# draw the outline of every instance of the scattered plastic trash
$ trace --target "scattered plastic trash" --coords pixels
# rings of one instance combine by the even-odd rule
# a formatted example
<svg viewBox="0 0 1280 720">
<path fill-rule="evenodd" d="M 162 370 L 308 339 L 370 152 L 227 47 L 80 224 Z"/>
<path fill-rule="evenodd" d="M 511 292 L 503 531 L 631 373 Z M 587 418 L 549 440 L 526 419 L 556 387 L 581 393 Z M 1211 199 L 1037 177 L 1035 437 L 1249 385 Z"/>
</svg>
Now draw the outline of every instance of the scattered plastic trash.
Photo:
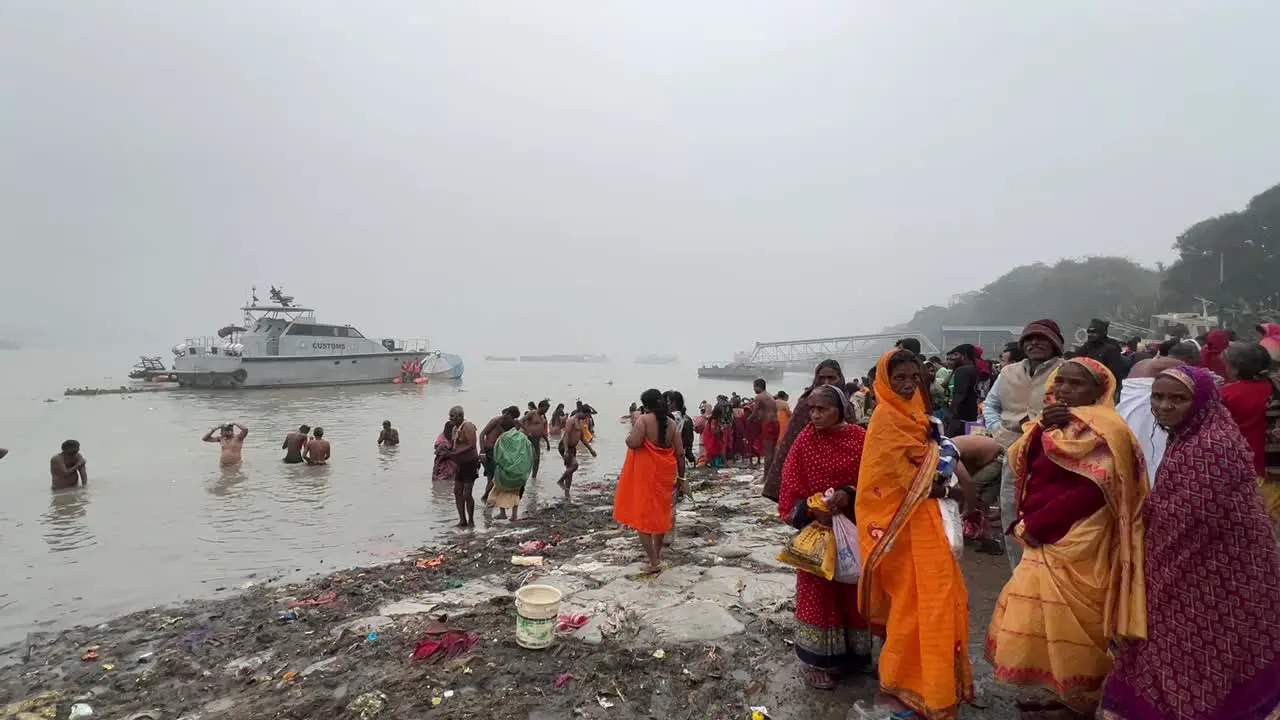
<svg viewBox="0 0 1280 720">
<path fill-rule="evenodd" d="M 557 677 L 553 682 L 553 687 L 558 689 L 563 688 L 569 681 L 577 679 L 571 672 L 565 672 Z"/>
<path fill-rule="evenodd" d="M 519 547 L 522 552 L 529 553 L 535 552 L 546 547 L 547 543 L 541 540 L 530 540 L 519 545 Z"/>
<path fill-rule="evenodd" d="M 82 654 L 80 660 L 88 662 L 97 660 L 98 658 L 97 646 L 89 648 Z"/>
<path fill-rule="evenodd" d="M 750 708 L 751 714 L 751 720 L 769 720 L 768 709 L 763 706 L 754 706 Z"/>
<path fill-rule="evenodd" d="M 665 658 L 665 651 L 660 648 L 655 650 L 651 657 L 659 659 Z"/>
<path fill-rule="evenodd" d="M 442 697 L 436 696 L 431 697 L 431 706 L 439 706 L 443 701 Z"/>
<path fill-rule="evenodd" d="M 330 591 L 317 595 L 299 600 L 295 600 L 288 603 L 288 608 L 320 606 L 332 603 L 337 600 L 337 593 L 334 591 Z"/>
<path fill-rule="evenodd" d="M 377 632 L 370 631 L 366 637 L 366 641 L 373 641 L 377 640 L 378 636 Z"/>
<path fill-rule="evenodd" d="M 589 617 L 585 614 L 560 614 L 555 630 L 560 633 L 571 632 L 584 627 L 589 621 Z"/>
<path fill-rule="evenodd" d="M 561 541 L 562 537 L 560 533 L 555 533 L 548 537 L 548 542 L 553 545 L 557 544 Z"/>
<path fill-rule="evenodd" d="M 104 670 L 109 671 L 114 670 L 115 665 L 112 663 L 105 663 L 101 666 Z"/>
<path fill-rule="evenodd" d="M 415 566 L 418 568 L 438 567 L 445 561 L 445 554 L 440 554 L 430 558 L 423 558 L 416 561 Z"/>
<path fill-rule="evenodd" d="M 136 662 L 141 663 L 148 663 L 155 654 L 154 652 L 146 652 L 136 658 Z"/>
<path fill-rule="evenodd" d="M 443 693 L 443 697 L 447 699 L 452 698 L 455 694 L 453 690 L 447 690 Z"/>
<path fill-rule="evenodd" d="M 438 639 L 426 639 L 418 641 L 411 656 L 411 660 L 428 660 L 433 663 L 441 659 L 449 660 L 466 652 L 479 643 L 480 635 L 458 629 L 450 629 Z"/>
<path fill-rule="evenodd" d="M 67 720 L 79 720 L 82 718 L 88 718 L 93 716 L 94 712 L 91 706 L 86 703 L 76 703 L 71 706 Z"/>
<path fill-rule="evenodd" d="M 280 611 L 276 616 L 276 621 L 282 624 L 288 624 L 297 620 L 299 616 L 296 610 L 288 609 L 289 610 Z"/>
<path fill-rule="evenodd" d="M 387 696 L 380 691 L 371 691 L 363 694 L 354 699 L 348 707 L 348 710 L 359 713 L 360 720 L 369 720 L 379 714 L 385 707 L 387 700 Z"/>
<path fill-rule="evenodd" d="M 448 578 L 444 584 L 446 589 L 457 589 L 462 587 L 465 585 L 465 581 L 460 578 Z"/>
<path fill-rule="evenodd" d="M 543 566 L 543 556 L 527 556 L 513 555 L 511 558 L 511 565 L 526 567 Z"/>
<path fill-rule="evenodd" d="M 606 699 L 602 696 L 598 696 L 597 699 L 598 703 L 602 708 L 606 709 L 610 709 L 614 707 L 614 703 L 613 703 Z"/>
<path fill-rule="evenodd" d="M 288 682 L 297 676 L 297 673 L 293 671 L 286 671 L 282 676 L 282 681 Z"/>
</svg>

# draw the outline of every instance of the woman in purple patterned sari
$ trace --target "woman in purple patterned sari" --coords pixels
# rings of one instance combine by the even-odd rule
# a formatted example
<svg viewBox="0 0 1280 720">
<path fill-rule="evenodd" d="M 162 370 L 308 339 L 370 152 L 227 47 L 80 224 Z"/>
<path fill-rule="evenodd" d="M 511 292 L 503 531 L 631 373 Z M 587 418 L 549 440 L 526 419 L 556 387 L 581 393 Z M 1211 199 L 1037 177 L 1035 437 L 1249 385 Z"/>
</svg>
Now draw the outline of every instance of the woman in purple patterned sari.
<svg viewBox="0 0 1280 720">
<path fill-rule="evenodd" d="M 1211 372 L 1185 365 L 1162 372 L 1154 381 L 1151 402 L 1156 421 L 1171 433 L 1152 491 L 1144 505 L 1148 623 L 1148 640 L 1121 640 L 1116 648 L 1113 669 L 1105 685 L 1101 716 L 1109 720 L 1271 720 L 1280 716 L 1280 558 L 1258 489 L 1251 452 L 1221 400 Z"/>
</svg>

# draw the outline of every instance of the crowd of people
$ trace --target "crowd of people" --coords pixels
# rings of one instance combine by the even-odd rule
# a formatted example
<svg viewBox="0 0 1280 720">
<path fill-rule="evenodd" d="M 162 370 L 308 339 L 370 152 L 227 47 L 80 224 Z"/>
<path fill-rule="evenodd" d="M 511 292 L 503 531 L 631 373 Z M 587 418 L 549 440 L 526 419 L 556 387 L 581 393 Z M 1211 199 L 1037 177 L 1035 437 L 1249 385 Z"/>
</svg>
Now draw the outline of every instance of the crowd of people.
<svg viewBox="0 0 1280 720">
<path fill-rule="evenodd" d="M 1260 327 L 1260 342 L 1238 342 L 1219 330 L 1199 344 L 1177 341 L 1150 350 L 1109 340 L 1105 322 L 1092 322 L 1084 346 L 1068 351 L 1055 321 L 1031 322 L 996 363 L 985 363 L 972 345 L 953 348 L 946 361 L 924 357 L 909 339 L 883 355 L 863 383 L 847 384 L 837 361 L 822 362 L 798 402 L 765 474 L 764 495 L 777 501 L 781 519 L 799 529 L 843 513 L 857 526 L 862 575 L 854 586 L 804 572 L 797 573 L 795 650 L 810 686 L 830 689 L 842 674 L 876 672 L 882 691 L 918 718 L 951 718 L 974 694 L 969 644 L 968 594 L 958 565 L 962 549 L 948 529 L 940 501 L 953 500 L 964 506 L 964 535 L 981 539 L 994 522 L 1012 568 L 988 625 L 984 652 L 999 681 L 1026 689 L 1018 704 L 1025 717 L 1103 717 L 1115 720 L 1272 719 L 1280 715 L 1280 531 L 1276 501 L 1280 431 L 1280 326 Z M 828 512 L 815 511 L 805 498 L 829 492 Z M 883 640 L 877 668 L 871 665 L 872 636 Z"/>
</svg>

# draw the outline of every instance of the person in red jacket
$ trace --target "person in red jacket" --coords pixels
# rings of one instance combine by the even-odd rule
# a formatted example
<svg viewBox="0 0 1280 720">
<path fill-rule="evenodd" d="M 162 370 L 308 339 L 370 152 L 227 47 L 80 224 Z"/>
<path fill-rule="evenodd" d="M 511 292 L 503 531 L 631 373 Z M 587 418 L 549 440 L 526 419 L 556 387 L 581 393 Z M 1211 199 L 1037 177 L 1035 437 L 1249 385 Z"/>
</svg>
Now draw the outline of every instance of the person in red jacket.
<svg viewBox="0 0 1280 720">
<path fill-rule="evenodd" d="M 1233 343 L 1224 352 L 1226 382 L 1221 391 L 1223 402 L 1238 426 L 1252 452 L 1253 464 L 1259 478 L 1265 475 L 1266 409 L 1275 387 L 1268 376 L 1270 356 L 1260 345 L 1249 343 Z"/>
</svg>

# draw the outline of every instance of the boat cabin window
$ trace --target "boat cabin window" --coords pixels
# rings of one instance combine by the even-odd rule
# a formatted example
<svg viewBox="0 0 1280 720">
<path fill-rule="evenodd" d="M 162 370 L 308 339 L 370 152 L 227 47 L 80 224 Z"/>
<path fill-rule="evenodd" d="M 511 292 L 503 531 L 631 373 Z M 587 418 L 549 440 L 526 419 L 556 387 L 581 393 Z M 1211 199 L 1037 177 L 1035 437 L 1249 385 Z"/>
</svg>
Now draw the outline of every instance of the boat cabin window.
<svg viewBox="0 0 1280 720">
<path fill-rule="evenodd" d="M 345 338 L 364 338 L 353 326 L 334 326 L 318 324 L 292 324 L 286 334 L 296 336 L 336 337 Z"/>
</svg>

